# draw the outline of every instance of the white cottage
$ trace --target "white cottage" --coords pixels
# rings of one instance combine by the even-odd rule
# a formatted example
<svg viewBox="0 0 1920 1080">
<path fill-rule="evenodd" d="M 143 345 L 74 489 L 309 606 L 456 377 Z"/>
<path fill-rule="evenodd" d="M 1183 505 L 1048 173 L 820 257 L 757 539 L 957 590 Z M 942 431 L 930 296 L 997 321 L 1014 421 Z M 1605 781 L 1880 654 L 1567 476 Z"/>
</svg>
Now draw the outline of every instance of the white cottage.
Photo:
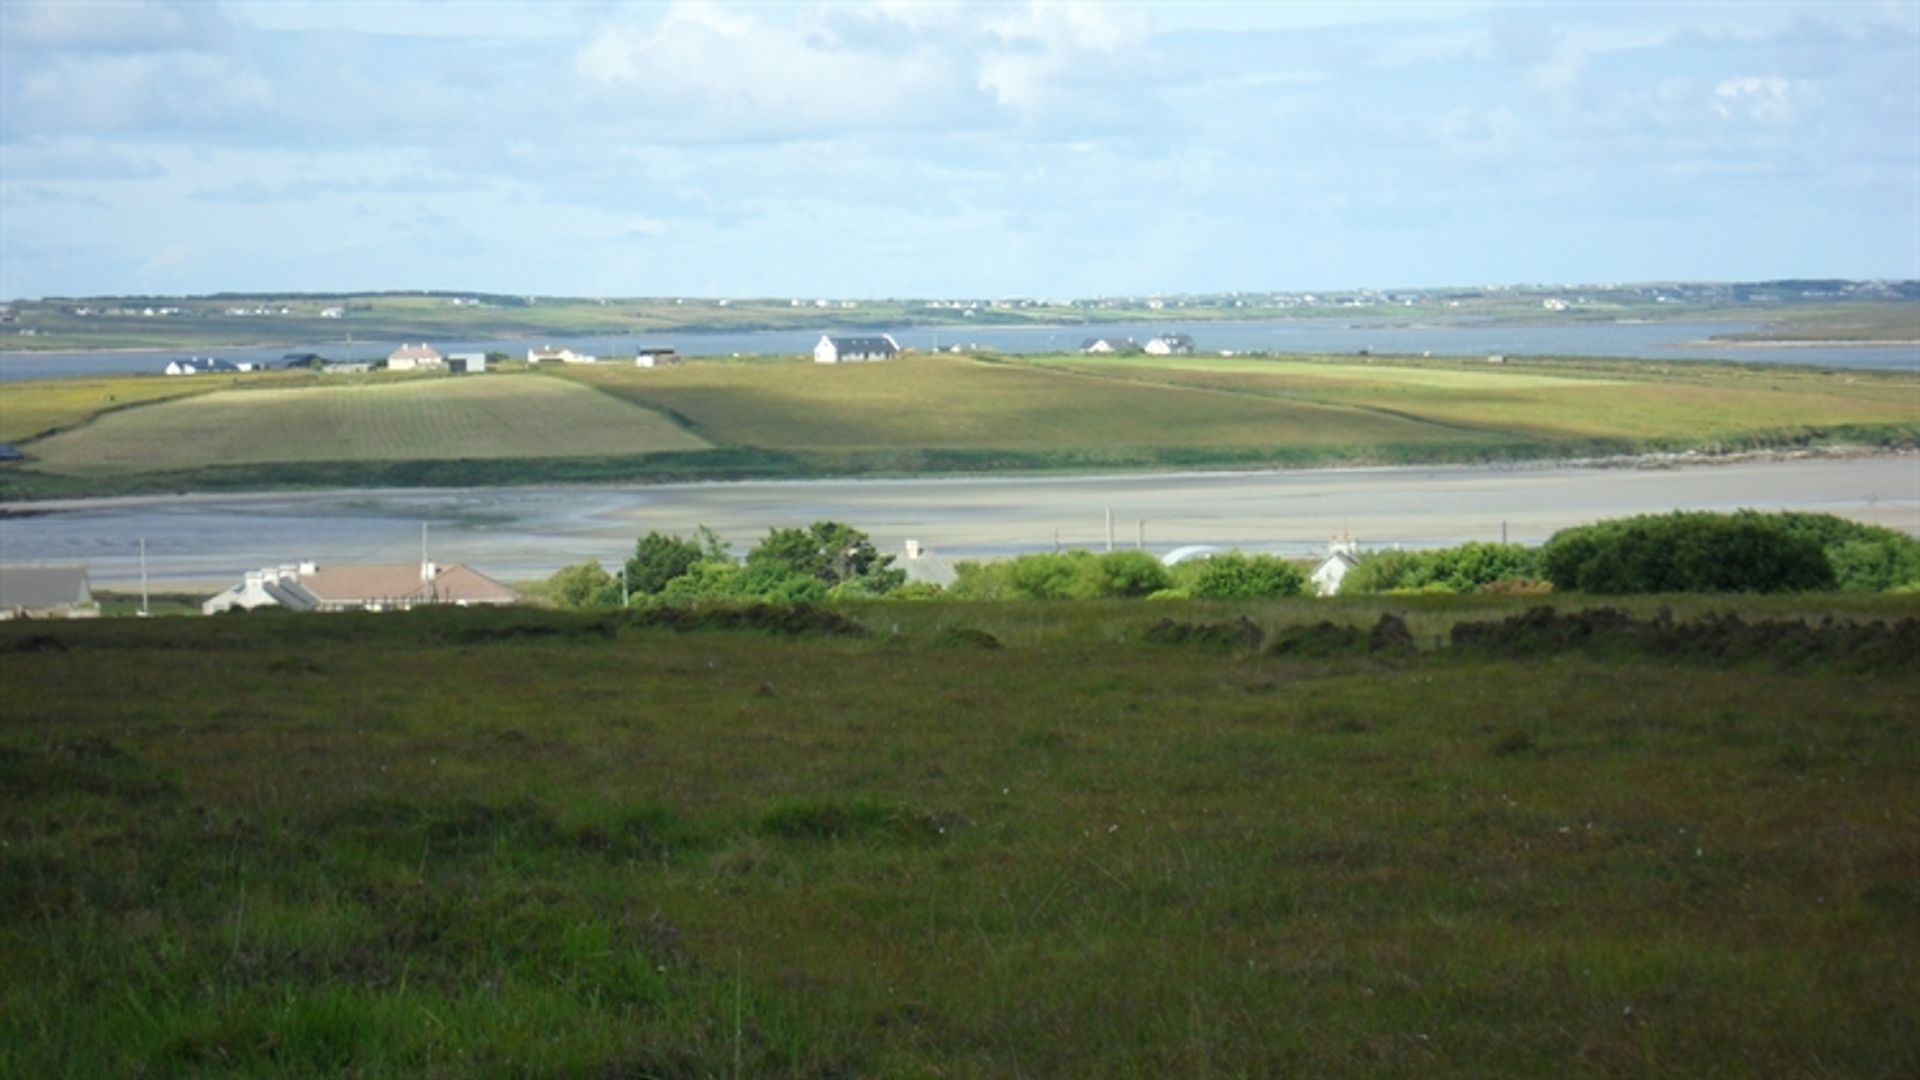
<svg viewBox="0 0 1920 1080">
<path fill-rule="evenodd" d="M 1345 576 L 1358 563 L 1359 555 L 1357 543 L 1348 535 L 1343 535 L 1330 541 L 1328 554 L 1309 577 L 1320 597 L 1336 595 Z"/>
<path fill-rule="evenodd" d="M 900 350 L 896 341 L 889 335 L 858 337 L 838 337 L 823 335 L 814 348 L 814 357 L 817 363 L 830 364 L 847 362 L 884 360 L 894 358 Z"/>
</svg>

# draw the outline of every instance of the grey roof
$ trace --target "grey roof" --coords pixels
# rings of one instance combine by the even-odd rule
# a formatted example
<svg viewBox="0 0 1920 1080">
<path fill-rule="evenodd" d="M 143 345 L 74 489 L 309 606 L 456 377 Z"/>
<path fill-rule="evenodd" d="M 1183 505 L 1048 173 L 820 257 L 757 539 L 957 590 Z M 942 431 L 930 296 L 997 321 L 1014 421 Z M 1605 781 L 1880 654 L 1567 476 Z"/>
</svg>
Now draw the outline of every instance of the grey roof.
<svg viewBox="0 0 1920 1080">
<path fill-rule="evenodd" d="M 870 336 L 846 337 L 827 335 L 827 339 L 839 353 L 893 353 L 898 351 L 893 341 L 883 336 L 876 337 Z"/>
<path fill-rule="evenodd" d="M 0 460 L 21 460 L 24 456 L 23 452 L 13 445 L 8 443 L 0 443 Z"/>
<path fill-rule="evenodd" d="M 36 610 L 88 604 L 92 602 L 86 568 L 82 566 L 0 566 L 0 610 Z"/>
</svg>

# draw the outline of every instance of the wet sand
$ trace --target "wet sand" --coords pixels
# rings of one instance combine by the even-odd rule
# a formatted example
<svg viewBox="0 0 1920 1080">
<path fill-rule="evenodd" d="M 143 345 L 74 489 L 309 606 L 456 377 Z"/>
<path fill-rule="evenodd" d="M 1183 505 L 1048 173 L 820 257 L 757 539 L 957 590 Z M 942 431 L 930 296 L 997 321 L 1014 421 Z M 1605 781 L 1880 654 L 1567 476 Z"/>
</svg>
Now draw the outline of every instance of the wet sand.
<svg viewBox="0 0 1920 1080">
<path fill-rule="evenodd" d="M 897 551 L 912 538 L 947 558 L 990 557 L 1061 546 L 1105 547 L 1109 508 L 1115 546 L 1144 545 L 1156 554 L 1194 543 L 1303 556 L 1321 550 L 1331 536 L 1347 530 L 1366 547 L 1429 546 L 1480 540 L 1542 541 L 1560 528 L 1608 517 L 1673 510 L 1792 509 L 1823 511 L 1920 534 L 1920 456 L 1901 455 L 1668 466 L 1428 467 L 1074 476 L 721 483 L 717 484 L 325 492 L 81 500 L 7 505 L 0 521 L 0 561 L 87 563 L 96 586 L 123 587 L 139 580 L 138 540 L 147 538 L 150 581 L 173 587 L 217 585 L 249 568 L 308 559 L 329 563 L 414 561 L 420 557 L 422 522 L 435 561 L 467 563 L 509 580 L 531 579 L 589 557 L 613 564 L 649 529 L 687 534 L 703 523 L 743 550 L 772 527 L 832 518 L 866 530 L 883 550 Z"/>
</svg>

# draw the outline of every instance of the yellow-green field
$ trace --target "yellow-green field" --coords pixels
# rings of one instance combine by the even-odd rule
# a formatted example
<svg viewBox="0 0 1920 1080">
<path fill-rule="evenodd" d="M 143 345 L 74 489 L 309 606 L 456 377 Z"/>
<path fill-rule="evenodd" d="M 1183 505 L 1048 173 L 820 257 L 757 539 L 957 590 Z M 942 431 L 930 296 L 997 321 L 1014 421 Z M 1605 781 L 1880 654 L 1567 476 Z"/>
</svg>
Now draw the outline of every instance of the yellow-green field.
<svg viewBox="0 0 1920 1080">
<path fill-rule="evenodd" d="M 576 384 L 535 376 L 489 377 L 271 389 L 226 390 L 102 416 L 91 424 L 32 444 L 32 451 L 43 469 L 58 473 L 169 471 L 232 462 L 379 461 L 475 458 L 499 459 L 633 454 L 705 448 L 709 444 L 657 414 Z"/>
<path fill-rule="evenodd" d="M 82 422 L 102 412 L 206 392 L 228 384 L 226 379 L 170 378 L 163 376 L 108 377 L 8 382 L 0 392 L 0 441 L 15 442 L 41 436 Z"/>
<path fill-rule="evenodd" d="M 654 371 L 601 366 L 569 369 L 559 373 L 637 403 L 674 411 L 715 442 L 781 449 L 865 450 L 907 448 L 1047 450 L 1113 447 L 1313 448 L 1445 442 L 1459 437 L 1445 426 L 1338 402 L 1289 400 L 1196 383 L 1175 385 L 1074 369 L 918 355 L 898 362 L 826 366 L 806 361 L 733 363 L 705 362 Z"/>
<path fill-rule="evenodd" d="M 1920 377 L 1905 374 L 1736 365 L 1589 360 L 1529 360 L 1505 364 L 1420 358 L 1014 357 L 910 354 L 894 362 L 824 366 L 805 358 L 703 359 L 660 370 L 609 363 L 458 378 L 429 376 L 342 383 L 325 376 L 289 372 L 217 383 L 129 378 L 24 383 L 0 395 L 0 432 L 11 434 L 30 459 L 0 472 L 0 493 L 15 497 L 237 487 L 578 482 L 1035 469 L 1089 469 L 1491 461 L 1702 448 L 1723 450 L 1838 442 L 1900 447 L 1920 440 Z M 175 394 L 196 396 L 128 408 L 130 400 Z"/>
</svg>

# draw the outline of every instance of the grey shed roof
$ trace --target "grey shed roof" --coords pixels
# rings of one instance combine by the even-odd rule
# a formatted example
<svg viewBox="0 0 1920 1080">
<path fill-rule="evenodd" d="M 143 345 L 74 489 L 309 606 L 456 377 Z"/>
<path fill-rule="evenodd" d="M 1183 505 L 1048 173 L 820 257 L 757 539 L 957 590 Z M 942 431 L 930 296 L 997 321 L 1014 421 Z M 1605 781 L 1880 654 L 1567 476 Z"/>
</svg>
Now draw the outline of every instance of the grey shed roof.
<svg viewBox="0 0 1920 1080">
<path fill-rule="evenodd" d="M 0 610 L 53 608 L 91 603 L 91 597 L 86 568 L 82 566 L 0 566 Z"/>
<path fill-rule="evenodd" d="M 863 336 L 855 337 L 826 335 L 837 351 L 844 353 L 850 352 L 859 353 L 892 353 L 897 351 L 894 342 L 886 337 Z"/>
</svg>

